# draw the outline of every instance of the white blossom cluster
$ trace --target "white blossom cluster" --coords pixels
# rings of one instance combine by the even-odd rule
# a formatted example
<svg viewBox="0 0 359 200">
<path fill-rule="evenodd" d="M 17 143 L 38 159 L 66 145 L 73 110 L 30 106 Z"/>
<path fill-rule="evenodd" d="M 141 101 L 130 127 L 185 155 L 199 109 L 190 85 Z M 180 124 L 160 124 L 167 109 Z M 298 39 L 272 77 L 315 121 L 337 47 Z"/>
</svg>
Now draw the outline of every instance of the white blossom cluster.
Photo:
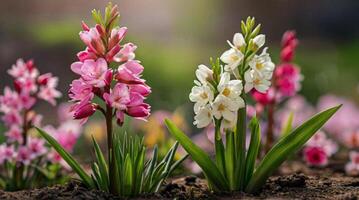
<svg viewBox="0 0 359 200">
<path fill-rule="evenodd" d="M 235 127 L 237 120 L 237 113 L 239 109 L 245 107 L 245 102 L 241 96 L 242 92 L 250 92 L 253 88 L 258 91 L 264 93 L 270 88 L 273 71 L 275 67 L 265 47 L 260 55 L 248 55 L 249 49 L 254 53 L 259 49 L 264 46 L 265 38 L 263 34 L 257 35 L 246 44 L 245 39 L 241 33 L 235 33 L 232 43 L 228 41 L 231 48 L 223 53 L 220 58 L 225 65 L 221 69 L 218 85 L 214 79 L 214 72 L 205 65 L 199 65 L 196 71 L 196 76 L 198 80 L 195 80 L 195 86 L 193 87 L 189 96 L 190 100 L 196 104 L 194 106 L 195 118 L 194 124 L 199 128 L 203 128 L 209 125 L 216 119 L 221 121 L 221 129 L 229 129 Z M 248 64 L 243 65 L 244 62 Z M 238 69 L 242 67 L 241 71 Z"/>
</svg>

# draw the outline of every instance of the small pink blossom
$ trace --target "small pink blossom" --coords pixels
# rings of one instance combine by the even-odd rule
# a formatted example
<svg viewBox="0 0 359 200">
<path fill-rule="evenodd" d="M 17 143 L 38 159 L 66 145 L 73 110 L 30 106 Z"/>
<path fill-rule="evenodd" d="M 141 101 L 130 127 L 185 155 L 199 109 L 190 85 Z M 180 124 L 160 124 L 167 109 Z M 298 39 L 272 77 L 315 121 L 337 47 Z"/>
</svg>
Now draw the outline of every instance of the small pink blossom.
<svg viewBox="0 0 359 200">
<path fill-rule="evenodd" d="M 128 88 L 126 84 L 118 83 L 114 86 L 114 87 L 110 94 L 106 93 L 103 96 L 107 104 L 121 111 L 126 110 L 127 106 L 127 105 L 130 101 L 130 94 Z"/>
<path fill-rule="evenodd" d="M 122 48 L 114 57 L 114 61 L 119 62 L 124 62 L 133 60 L 135 58 L 135 54 L 134 52 L 137 48 L 137 46 L 131 43 L 126 43 Z"/>
<path fill-rule="evenodd" d="M 263 93 L 256 91 L 258 90 L 252 90 L 251 92 L 252 96 L 256 102 L 257 102 L 265 106 L 266 105 L 273 103 L 274 99 L 275 99 L 274 90 L 275 89 L 271 88 L 265 93 Z"/>
<path fill-rule="evenodd" d="M 44 100 L 48 102 L 52 105 L 54 106 L 56 105 L 56 101 L 55 99 L 60 97 L 63 95 L 59 91 L 51 87 L 40 87 L 40 92 L 39 90 L 38 96 L 39 98 Z"/>
<path fill-rule="evenodd" d="M 143 70 L 143 66 L 137 61 L 133 60 L 134 61 L 129 61 L 123 64 L 118 68 L 117 73 L 115 76 L 115 77 L 119 82 L 129 84 L 140 84 L 144 83 L 144 80 L 140 78 L 141 74 Z"/>
<path fill-rule="evenodd" d="M 276 68 L 274 74 L 276 81 L 276 86 L 278 87 L 278 91 L 282 97 L 289 97 L 293 96 L 299 91 L 301 87 L 300 82 L 302 79 L 299 68 L 292 64 L 286 63 L 287 64 L 282 64 Z"/>
<path fill-rule="evenodd" d="M 316 166 L 320 167 L 324 166 L 328 164 L 328 156 L 323 148 L 322 148 L 315 146 L 308 146 L 304 148 L 304 159 L 308 165 L 312 166 Z"/>
<path fill-rule="evenodd" d="M 13 109 L 19 109 L 21 105 L 21 104 L 19 101 L 19 96 L 17 92 L 13 91 L 8 87 L 5 87 L 4 91 L 4 95 L 0 96 L 0 111 L 3 112 L 8 112 Z"/>
<path fill-rule="evenodd" d="M 12 146 L 5 145 L 7 144 L 3 144 L 1 145 L 0 146 L 0 164 L 4 164 L 2 163 L 7 160 L 8 161 L 14 158 L 15 154 L 14 150 L 14 146 L 10 145 Z"/>
<path fill-rule="evenodd" d="M 354 149 L 357 148 L 359 148 L 359 128 L 356 130 L 354 130 L 344 131 L 342 137 L 343 135 L 342 140 L 346 147 Z"/>
<path fill-rule="evenodd" d="M 32 138 L 30 137 L 27 145 L 28 149 L 31 153 L 31 159 L 33 159 L 46 153 L 47 152 L 47 148 L 45 146 L 45 141 L 43 139 L 37 138 Z"/>
<path fill-rule="evenodd" d="M 9 130 L 5 133 L 5 135 L 9 141 L 10 142 L 18 142 L 20 145 L 22 142 L 22 130 L 16 125 L 12 125 Z"/>
<path fill-rule="evenodd" d="M 87 84 L 81 79 L 78 79 L 74 80 L 70 86 L 71 86 L 70 90 L 69 91 L 69 97 L 73 100 L 79 100 L 79 101 L 85 98 L 92 97 L 94 96 L 93 92 L 93 88 L 91 85 Z"/>
<path fill-rule="evenodd" d="M 17 151 L 16 155 L 16 159 L 17 161 L 22 163 L 26 165 L 29 165 L 31 160 L 32 160 L 32 154 L 30 150 L 29 150 L 27 146 L 20 146 Z"/>
<path fill-rule="evenodd" d="M 359 176 L 359 152 L 357 151 L 351 151 L 349 154 L 350 161 L 346 164 L 345 169 L 346 173 L 351 176 Z"/>
<path fill-rule="evenodd" d="M 98 31 L 98 29 L 94 27 L 95 28 L 91 28 L 87 31 L 85 30 L 80 32 L 79 34 L 81 39 L 87 46 L 92 51 L 98 55 L 103 55 L 106 49 L 101 39 L 101 35 Z"/>
<path fill-rule="evenodd" d="M 82 62 L 86 61 L 84 60 L 93 59 L 93 60 L 97 59 L 97 55 L 93 52 L 87 47 L 84 51 L 79 52 L 77 55 L 78 59 Z"/>
<path fill-rule="evenodd" d="M 15 124 L 22 124 L 22 119 L 20 115 L 17 111 L 13 110 L 12 110 L 7 113 L 5 113 L 2 117 L 3 122 L 4 120 L 5 125 L 10 126 L 14 125 Z"/>
<path fill-rule="evenodd" d="M 111 49 L 115 47 L 116 45 L 120 43 L 126 34 L 127 32 L 127 27 L 117 27 L 113 29 L 112 28 L 111 34 L 109 39 L 109 43 L 108 45 L 109 49 Z"/>
<path fill-rule="evenodd" d="M 102 58 L 100 58 L 95 61 L 96 60 L 86 60 L 83 62 L 76 62 L 71 65 L 71 67 L 72 71 L 80 75 L 85 83 L 89 84 L 95 87 L 104 87 L 106 84 L 106 74 L 108 70 L 108 68 L 106 60 Z"/>
</svg>

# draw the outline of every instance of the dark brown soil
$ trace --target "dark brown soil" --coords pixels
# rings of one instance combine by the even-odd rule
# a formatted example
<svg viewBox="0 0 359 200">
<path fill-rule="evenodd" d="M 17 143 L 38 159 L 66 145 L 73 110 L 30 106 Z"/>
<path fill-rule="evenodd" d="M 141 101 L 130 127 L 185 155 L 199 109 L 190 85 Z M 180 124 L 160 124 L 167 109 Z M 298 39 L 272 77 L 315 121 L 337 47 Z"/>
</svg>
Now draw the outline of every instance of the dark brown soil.
<svg viewBox="0 0 359 200">
<path fill-rule="evenodd" d="M 350 200 L 359 199 L 359 177 L 348 177 L 343 174 L 341 170 L 337 170 L 317 169 L 308 168 L 298 163 L 282 166 L 280 173 L 285 175 L 276 175 L 270 178 L 264 187 L 258 194 L 230 193 L 214 194 L 208 191 L 206 181 L 202 179 L 192 176 L 184 177 L 172 180 L 164 186 L 158 194 L 143 196 L 137 199 L 191 199 L 311 199 L 343 199 Z M 85 199 L 119 199 L 119 198 L 103 192 L 95 190 L 88 190 L 82 186 L 77 182 L 71 182 L 63 186 L 48 187 L 40 189 L 20 191 L 18 192 L 6 192 L 0 191 L 0 199 L 18 200 L 37 199 L 35 200 L 62 199 L 76 200 Z M 304 176 L 303 172 L 309 174 Z"/>
</svg>

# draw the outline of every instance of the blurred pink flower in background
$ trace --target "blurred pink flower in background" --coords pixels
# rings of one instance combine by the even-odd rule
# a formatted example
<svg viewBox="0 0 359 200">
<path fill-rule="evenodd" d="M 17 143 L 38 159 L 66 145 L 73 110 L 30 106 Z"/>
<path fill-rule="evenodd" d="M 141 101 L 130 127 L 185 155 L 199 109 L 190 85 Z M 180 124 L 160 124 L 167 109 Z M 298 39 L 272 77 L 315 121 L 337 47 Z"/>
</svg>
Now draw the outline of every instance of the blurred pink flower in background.
<svg viewBox="0 0 359 200">
<path fill-rule="evenodd" d="M 308 146 L 303 149 L 304 154 L 304 159 L 308 165 L 313 166 L 322 167 L 327 165 L 328 163 L 328 156 L 323 148 L 315 146 Z"/>
<path fill-rule="evenodd" d="M 341 139 L 345 133 L 350 133 L 350 131 L 356 131 L 359 127 L 359 107 L 353 102 L 345 98 L 332 95 L 328 94 L 321 97 L 318 102 L 318 108 L 321 110 L 325 108 L 334 106 L 339 104 L 343 104 L 340 110 L 324 125 L 324 129 L 329 133 Z"/>
<path fill-rule="evenodd" d="M 350 161 L 346 164 L 345 169 L 345 170 L 348 175 L 355 176 L 359 176 L 359 152 L 357 151 L 351 151 L 349 154 Z"/>
</svg>

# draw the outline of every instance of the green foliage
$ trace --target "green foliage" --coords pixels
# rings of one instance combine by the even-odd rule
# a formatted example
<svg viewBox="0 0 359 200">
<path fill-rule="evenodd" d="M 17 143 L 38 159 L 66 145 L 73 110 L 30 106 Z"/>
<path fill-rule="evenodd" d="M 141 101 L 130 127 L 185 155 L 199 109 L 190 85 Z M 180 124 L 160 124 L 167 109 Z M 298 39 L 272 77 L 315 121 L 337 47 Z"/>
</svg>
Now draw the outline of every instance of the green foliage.
<svg viewBox="0 0 359 200">
<path fill-rule="evenodd" d="M 250 124 L 251 133 L 252 135 L 250 145 L 245 163 L 244 163 L 246 171 L 245 181 L 243 184 L 245 191 L 252 193 L 260 189 L 270 175 L 290 156 L 300 149 L 325 123 L 341 106 L 336 106 L 320 113 L 316 115 L 285 136 L 275 145 L 273 147 L 259 164 L 259 165 L 255 167 L 255 161 L 258 154 L 260 141 L 260 130 L 257 118 L 253 118 Z M 238 179 L 237 175 L 233 178 L 233 174 L 227 172 L 225 176 L 219 169 L 218 164 L 214 163 L 206 153 L 196 145 L 180 130 L 170 121 L 166 120 L 166 124 L 170 132 L 189 154 L 192 158 L 202 169 L 209 183 L 214 191 L 230 191 L 237 190 L 232 180 Z M 226 147 L 226 165 L 234 160 L 238 157 L 238 153 L 228 152 L 232 142 L 231 136 L 227 132 L 227 139 L 228 139 Z M 231 169 L 231 167 L 227 167 L 227 169 Z M 230 156 L 236 156 L 234 158 Z"/>
<path fill-rule="evenodd" d="M 140 194 L 157 192 L 165 179 L 186 159 L 187 155 L 176 161 L 174 158 L 178 147 L 178 142 L 174 144 L 162 160 L 158 162 L 158 150 L 156 146 L 154 149 L 151 157 L 147 162 L 145 158 L 146 148 L 144 145 L 142 138 L 124 133 L 125 134 L 115 135 L 113 142 L 113 154 L 109 163 L 112 163 L 115 167 L 115 187 L 116 189 L 115 194 L 125 197 L 132 197 L 137 196 Z M 57 141 L 48 134 L 40 129 L 38 129 L 39 133 L 47 140 L 64 159 L 78 175 L 83 183 L 89 188 L 94 189 L 99 189 L 105 191 L 110 191 L 109 177 L 110 178 L 108 165 L 102 152 L 97 142 L 93 139 L 96 160 L 92 165 L 92 174 L 88 175 L 80 165 L 70 154 L 65 151 Z"/>
</svg>

